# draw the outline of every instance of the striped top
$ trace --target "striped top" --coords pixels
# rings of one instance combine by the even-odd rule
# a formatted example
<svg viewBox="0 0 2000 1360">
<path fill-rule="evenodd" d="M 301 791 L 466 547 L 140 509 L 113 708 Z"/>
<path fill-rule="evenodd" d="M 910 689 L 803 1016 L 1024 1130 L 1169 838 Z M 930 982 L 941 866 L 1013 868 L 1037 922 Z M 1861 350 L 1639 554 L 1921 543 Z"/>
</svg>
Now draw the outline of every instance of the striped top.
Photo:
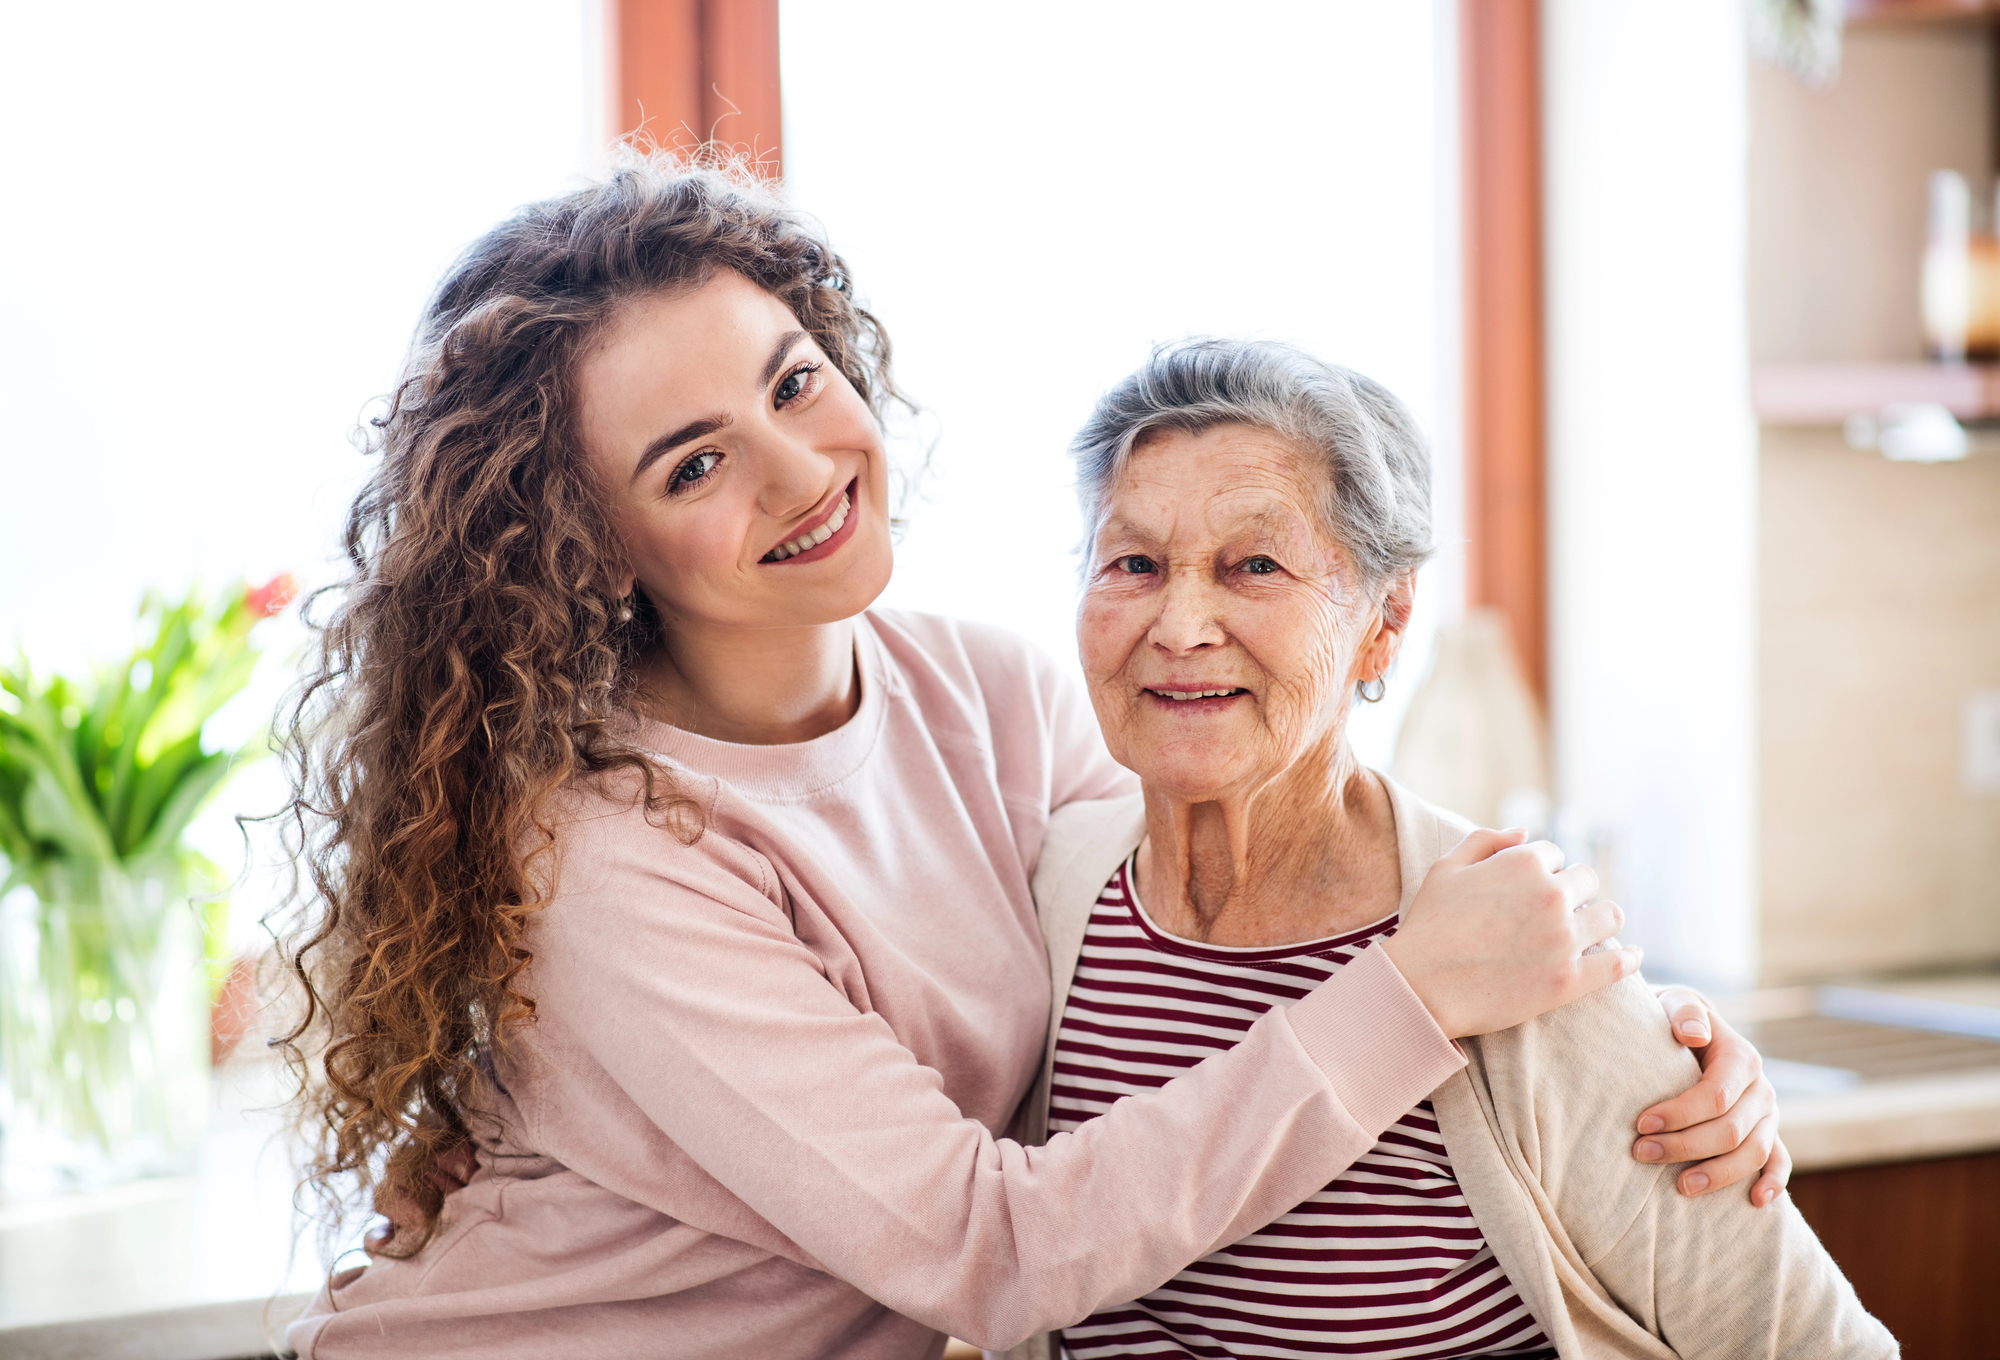
<svg viewBox="0 0 2000 1360">
<path fill-rule="evenodd" d="M 1189 1266 L 1136 1303 L 1105 1308 L 1062 1334 L 1065 1354 L 1078 1360 L 1117 1356 L 1286 1358 L 1360 1356 L 1383 1360 L 1449 1360 L 1479 1356 L 1549 1357 L 1556 1354 L 1488 1247 L 1460 1190 L 1428 1100 L 1407 1114 L 1338 1179 L 1256 1233 Z M 1397 927 L 1394 916 L 1338 937 L 1273 948 L 1210 947 L 1167 935 L 1151 922 L 1136 899 L 1130 859 L 1109 879 L 1093 910 L 1058 1035 L 1049 1123 L 1051 1133 L 1074 1130 L 1124 1096 L 1157 1088 L 1209 1055 L 1233 1047 L 1268 1009 L 1297 1000 Z"/>
</svg>

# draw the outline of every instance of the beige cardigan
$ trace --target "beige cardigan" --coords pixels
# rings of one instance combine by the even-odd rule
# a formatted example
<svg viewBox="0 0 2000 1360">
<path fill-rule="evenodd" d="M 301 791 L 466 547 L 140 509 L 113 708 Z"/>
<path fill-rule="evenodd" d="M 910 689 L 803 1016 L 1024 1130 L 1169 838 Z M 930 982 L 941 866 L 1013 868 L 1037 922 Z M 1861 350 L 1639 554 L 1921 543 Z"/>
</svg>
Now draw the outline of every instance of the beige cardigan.
<svg viewBox="0 0 2000 1360">
<path fill-rule="evenodd" d="M 1636 976 L 1513 1030 L 1462 1041 L 1470 1063 L 1430 1096 L 1463 1193 L 1496 1257 L 1564 1360 L 1605 1357 L 1831 1360 L 1896 1356 L 1898 1344 L 1867 1311 L 1789 1199 L 1759 1210 L 1736 1192 L 1691 1199 L 1674 1191 L 1674 1167 L 1637 1163 L 1628 1152 L 1637 1111 L 1694 1083 L 1696 1062 L 1669 1034 L 1655 998 Z M 1060 808 L 1049 825 L 1033 887 L 1054 983 L 1048 1055 L 1022 1116 L 1023 1142 L 1045 1143 L 1054 1042 L 1093 903 L 1116 866 L 1136 848 L 1144 834 L 1143 800 L 1136 796 Z M 1389 782 L 1399 841 L 1403 912 L 1430 867 L 1471 828 Z M 1050 1354 L 1046 1336 L 1008 1353 L 1017 1360 L 1037 1360 Z"/>
</svg>

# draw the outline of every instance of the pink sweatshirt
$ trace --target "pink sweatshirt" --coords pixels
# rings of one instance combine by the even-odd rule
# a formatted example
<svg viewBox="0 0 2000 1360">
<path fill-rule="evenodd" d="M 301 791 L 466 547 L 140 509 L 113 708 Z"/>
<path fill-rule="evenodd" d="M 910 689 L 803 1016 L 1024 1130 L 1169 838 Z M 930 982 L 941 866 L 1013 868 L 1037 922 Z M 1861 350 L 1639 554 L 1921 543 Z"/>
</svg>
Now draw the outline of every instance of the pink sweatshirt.
<svg viewBox="0 0 2000 1360">
<path fill-rule="evenodd" d="M 938 1354 L 944 1331 L 996 1350 L 1152 1290 L 1185 1265 L 1265 1224 L 1327 1183 L 1464 1062 L 1380 950 L 1372 950 L 1290 1009 L 1271 1012 L 1231 1051 L 1039 1148 L 1002 1137 L 1041 1064 L 1051 988 L 1028 885 L 1051 807 L 1130 791 L 1133 780 L 1107 757 L 1087 703 L 1049 662 L 1010 634 L 929 616 L 877 611 L 857 623 L 861 708 L 842 729 L 797 746 L 739 746 L 644 723 L 637 739 L 668 762 L 707 809 L 707 833 L 691 848 L 654 826 L 623 794 L 579 793 L 563 827 L 560 890 L 529 932 L 537 1020 L 520 1028 L 503 1062 L 474 1181 L 448 1200 L 439 1234 L 418 1257 L 346 1273 L 287 1334 L 302 1357 L 829 1357 L 910 1360 Z"/>
</svg>

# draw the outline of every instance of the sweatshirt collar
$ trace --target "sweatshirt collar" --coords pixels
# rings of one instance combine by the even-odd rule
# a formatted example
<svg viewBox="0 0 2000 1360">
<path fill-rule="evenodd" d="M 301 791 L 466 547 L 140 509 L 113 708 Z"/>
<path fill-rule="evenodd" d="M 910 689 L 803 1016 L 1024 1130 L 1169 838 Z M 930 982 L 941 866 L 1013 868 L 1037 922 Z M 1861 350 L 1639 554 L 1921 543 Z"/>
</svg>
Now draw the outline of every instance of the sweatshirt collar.
<svg viewBox="0 0 2000 1360">
<path fill-rule="evenodd" d="M 674 767 L 721 781 L 743 796 L 764 802 L 796 801 L 812 797 L 856 773 L 878 746 L 886 715 L 891 680 L 884 649 L 866 613 L 854 619 L 854 637 L 861 695 L 856 713 L 839 728 L 805 742 L 770 745 L 757 745 L 719 741 L 634 714 L 630 741 Z"/>
</svg>

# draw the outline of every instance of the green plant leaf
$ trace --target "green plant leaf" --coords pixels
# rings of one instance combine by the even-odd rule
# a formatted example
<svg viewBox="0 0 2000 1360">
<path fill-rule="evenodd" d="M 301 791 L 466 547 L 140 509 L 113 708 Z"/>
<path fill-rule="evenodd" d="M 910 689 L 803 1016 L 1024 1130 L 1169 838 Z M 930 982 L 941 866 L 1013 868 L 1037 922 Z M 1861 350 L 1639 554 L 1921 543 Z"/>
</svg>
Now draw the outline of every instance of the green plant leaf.
<svg viewBox="0 0 2000 1360">
<path fill-rule="evenodd" d="M 33 857 L 35 847 L 20 814 L 29 781 L 25 772 L 7 762 L 0 753 L 0 852 L 11 861 L 18 862 Z"/>
<path fill-rule="evenodd" d="M 203 750 L 202 732 L 212 717 L 251 680 L 260 654 L 251 634 L 269 607 L 252 608 L 240 582 L 212 598 L 195 589 L 176 602 L 149 595 L 140 607 L 141 641 L 122 661 L 94 667 L 90 681 L 37 676 L 24 655 L 0 667 L 0 848 L 16 878 L 60 858 L 124 861 L 176 860 L 185 853 L 179 842 L 193 818 L 222 785 L 237 762 L 264 749 L 261 740 L 238 752 Z"/>
<path fill-rule="evenodd" d="M 205 755 L 190 764 L 163 804 L 150 827 L 130 854 L 134 858 L 162 855 L 172 850 L 191 821 L 232 772 L 236 761 L 235 753 L 222 752 Z"/>
<path fill-rule="evenodd" d="M 108 824 L 117 825 L 125 822 L 134 771 L 141 760 L 142 739 L 175 685 L 176 673 L 189 652 L 194 617 L 200 612 L 191 599 L 174 608 L 148 600 L 142 607 L 142 616 L 152 608 L 160 611 L 151 643 L 135 654 L 127 674 L 143 659 L 152 670 L 146 691 L 130 696 L 122 708 L 122 739 L 116 751 L 110 752 L 110 785 L 104 805 Z"/>
<path fill-rule="evenodd" d="M 112 860 L 116 858 L 115 850 L 105 829 L 90 803 L 78 797 L 73 787 L 66 787 L 53 770 L 45 768 L 35 772 L 22 804 L 22 819 L 30 837 L 54 845 L 60 855 L 82 859 Z"/>
<path fill-rule="evenodd" d="M 145 842 L 162 807 L 180 784 L 207 756 L 202 749 L 198 730 L 160 753 L 148 763 L 136 766 L 127 782 L 127 795 L 120 806 L 113 810 L 110 831 L 121 854 L 132 854 Z"/>
</svg>

